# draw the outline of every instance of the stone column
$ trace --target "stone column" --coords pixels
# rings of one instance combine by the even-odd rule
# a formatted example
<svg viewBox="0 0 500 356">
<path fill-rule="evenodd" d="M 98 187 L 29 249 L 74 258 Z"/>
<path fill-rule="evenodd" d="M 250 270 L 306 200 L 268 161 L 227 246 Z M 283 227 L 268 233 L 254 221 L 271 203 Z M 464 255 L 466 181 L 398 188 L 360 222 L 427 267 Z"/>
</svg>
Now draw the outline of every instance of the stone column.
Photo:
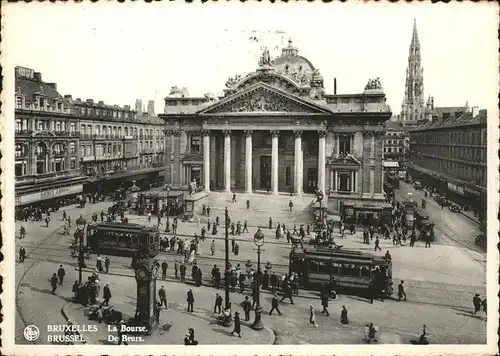
<svg viewBox="0 0 500 356">
<path fill-rule="evenodd" d="M 279 140 L 278 142 L 279 136 L 279 131 L 273 131 L 275 130 L 271 131 L 272 139 L 272 154 L 271 177 L 271 183 L 272 193 L 276 195 L 278 195 L 278 185 L 279 187 L 278 180 L 278 158 Z"/>
<path fill-rule="evenodd" d="M 295 137 L 295 161 L 294 165 L 295 169 L 295 194 L 301 196 L 302 194 L 302 142 L 301 138 L 302 134 L 302 131 L 294 131 Z"/>
<path fill-rule="evenodd" d="M 225 130 L 224 133 L 224 165 L 225 187 L 225 191 L 227 192 L 231 192 L 231 131 L 229 130 Z"/>
<path fill-rule="evenodd" d="M 351 180 L 350 185 L 350 191 L 353 192 L 355 191 L 355 171 L 352 171 L 351 173 L 350 182 Z"/>
<path fill-rule="evenodd" d="M 204 159 L 203 163 L 204 181 L 204 188 L 205 192 L 210 192 L 210 132 L 208 131 L 204 131 L 202 132 L 203 136 L 203 155 Z"/>
<path fill-rule="evenodd" d="M 339 183 L 338 175 L 338 171 L 337 168 L 334 172 L 334 177 L 335 191 L 338 191 Z"/>
<path fill-rule="evenodd" d="M 252 140 L 253 130 L 246 130 L 245 133 L 246 137 L 245 156 L 245 189 L 247 194 L 252 194 L 252 184 L 253 174 L 252 170 L 253 166 L 252 165 L 253 161 L 252 152 L 253 147 L 252 146 Z"/>
<path fill-rule="evenodd" d="M 326 179 L 325 174 L 326 174 L 325 170 L 326 166 L 326 131 L 319 131 L 319 141 L 318 164 L 318 185 L 320 190 L 325 194 Z"/>
</svg>

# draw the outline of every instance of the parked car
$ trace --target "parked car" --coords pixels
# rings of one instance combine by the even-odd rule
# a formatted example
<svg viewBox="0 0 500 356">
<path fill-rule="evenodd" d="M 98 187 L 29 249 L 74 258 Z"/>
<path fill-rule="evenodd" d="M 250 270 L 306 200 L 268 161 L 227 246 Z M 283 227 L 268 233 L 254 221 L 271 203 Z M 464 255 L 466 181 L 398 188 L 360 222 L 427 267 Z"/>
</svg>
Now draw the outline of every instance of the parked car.
<svg viewBox="0 0 500 356">
<path fill-rule="evenodd" d="M 450 211 L 455 212 L 460 212 L 461 210 L 460 206 L 456 204 L 451 203 L 449 206 L 448 205 Z"/>
</svg>

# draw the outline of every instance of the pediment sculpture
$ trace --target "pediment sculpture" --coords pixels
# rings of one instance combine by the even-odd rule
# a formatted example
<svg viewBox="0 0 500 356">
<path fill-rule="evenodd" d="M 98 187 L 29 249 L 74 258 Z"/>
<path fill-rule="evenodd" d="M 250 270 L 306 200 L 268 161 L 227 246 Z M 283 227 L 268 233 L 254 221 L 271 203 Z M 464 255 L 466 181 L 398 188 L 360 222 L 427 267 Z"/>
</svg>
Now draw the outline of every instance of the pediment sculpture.
<svg viewBox="0 0 500 356">
<path fill-rule="evenodd" d="M 180 88 L 177 86 L 172 86 L 170 91 L 169 96 L 186 97 L 189 95 L 188 92 L 187 88 L 184 87 Z"/>
<path fill-rule="evenodd" d="M 365 87 L 365 90 L 369 90 L 376 89 L 381 90 L 382 88 L 381 83 L 379 77 L 378 77 L 374 79 L 369 79 L 369 80 Z"/>
<path fill-rule="evenodd" d="M 252 95 L 240 100 L 222 106 L 214 110 L 214 112 L 309 112 L 312 110 L 306 108 L 298 103 L 280 96 L 262 92 L 257 92 Z"/>
<path fill-rule="evenodd" d="M 231 88 L 235 86 L 242 78 L 242 76 L 240 75 L 235 75 L 235 76 L 230 78 L 226 81 L 225 85 L 227 88 Z"/>
</svg>

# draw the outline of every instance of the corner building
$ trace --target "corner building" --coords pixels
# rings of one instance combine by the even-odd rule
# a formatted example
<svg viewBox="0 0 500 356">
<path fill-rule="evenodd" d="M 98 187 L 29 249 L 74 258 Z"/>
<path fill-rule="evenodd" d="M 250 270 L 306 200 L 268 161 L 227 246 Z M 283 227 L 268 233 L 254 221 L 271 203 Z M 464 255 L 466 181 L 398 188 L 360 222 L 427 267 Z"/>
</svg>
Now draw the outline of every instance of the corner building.
<svg viewBox="0 0 500 356">
<path fill-rule="evenodd" d="M 361 94 L 349 94 L 325 93 L 322 76 L 309 60 L 299 55 L 290 40 L 288 47 L 283 48 L 281 56 L 271 61 L 268 51 L 264 51 L 256 71 L 228 79 L 223 97 L 189 97 L 174 88 L 171 95 L 165 98 L 165 113 L 159 115 L 165 122 L 165 183 L 175 187 L 182 187 L 195 180 L 207 192 L 212 190 L 253 192 L 270 190 L 272 194 L 291 191 L 299 197 L 304 193 L 313 193 L 317 186 L 328 199 L 329 210 L 345 215 L 370 214 L 384 208 L 382 156 L 384 128 L 383 123 L 391 117 L 391 112 L 378 79 L 371 79 Z"/>
</svg>

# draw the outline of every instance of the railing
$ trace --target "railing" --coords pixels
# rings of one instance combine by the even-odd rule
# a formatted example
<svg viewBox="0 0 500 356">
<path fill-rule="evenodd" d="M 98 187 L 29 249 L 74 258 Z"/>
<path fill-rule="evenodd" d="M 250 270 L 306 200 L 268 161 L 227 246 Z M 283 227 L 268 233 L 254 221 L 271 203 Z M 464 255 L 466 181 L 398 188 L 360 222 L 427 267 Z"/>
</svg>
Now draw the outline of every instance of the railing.
<svg viewBox="0 0 500 356">
<path fill-rule="evenodd" d="M 15 136 L 21 137 L 26 136 L 31 136 L 33 132 L 32 130 L 16 130 L 15 132 Z"/>
</svg>

